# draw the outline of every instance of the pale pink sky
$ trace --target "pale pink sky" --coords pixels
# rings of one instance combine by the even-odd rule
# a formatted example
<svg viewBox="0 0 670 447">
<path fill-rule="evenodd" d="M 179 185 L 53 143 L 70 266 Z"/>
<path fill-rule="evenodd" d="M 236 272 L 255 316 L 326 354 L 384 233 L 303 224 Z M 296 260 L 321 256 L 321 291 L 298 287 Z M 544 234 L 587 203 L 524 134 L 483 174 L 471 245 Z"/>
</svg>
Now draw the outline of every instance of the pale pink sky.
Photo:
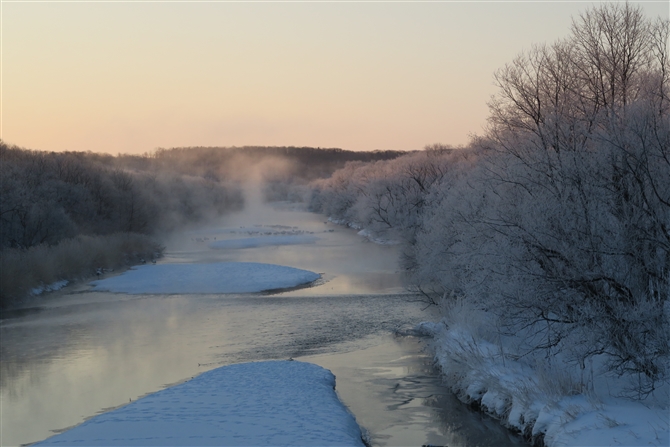
<svg viewBox="0 0 670 447">
<path fill-rule="evenodd" d="M 457 145 L 467 143 L 469 135 L 482 132 L 487 114 L 486 102 L 494 92 L 492 73 L 533 43 L 550 42 L 568 34 L 571 18 L 593 3 L 585 2 L 108 2 L 9 2 L 2 0 L 2 139 L 8 143 L 39 150 L 141 153 L 160 147 L 188 146 L 281 145 L 336 147 L 353 150 L 397 149 L 412 150 L 437 142 Z M 669 17 L 668 2 L 641 2 L 647 15 Z"/>
</svg>

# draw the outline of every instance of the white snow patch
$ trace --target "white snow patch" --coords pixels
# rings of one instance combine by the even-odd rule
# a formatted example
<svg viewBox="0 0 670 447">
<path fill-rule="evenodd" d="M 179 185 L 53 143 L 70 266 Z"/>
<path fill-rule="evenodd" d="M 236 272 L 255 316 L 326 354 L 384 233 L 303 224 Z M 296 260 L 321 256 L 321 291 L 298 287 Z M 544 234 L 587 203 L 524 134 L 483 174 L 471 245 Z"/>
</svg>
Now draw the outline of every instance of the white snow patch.
<svg viewBox="0 0 670 447">
<path fill-rule="evenodd" d="M 220 263 L 143 265 L 134 267 L 121 275 L 91 282 L 96 290 L 101 290 L 134 294 L 229 293 L 251 293 L 277 289 L 289 288 L 310 283 L 320 278 L 318 273 L 280 265 L 246 262 L 222 262 Z"/>
<path fill-rule="evenodd" d="M 510 401 L 508 397 L 500 393 L 496 390 L 489 390 L 481 397 L 481 405 L 487 408 L 488 412 L 495 416 L 499 418 L 504 416 L 505 413 L 510 406 Z"/>
<path fill-rule="evenodd" d="M 360 429 L 354 417 L 339 400 L 335 392 L 335 378 L 331 372 L 317 365 L 295 361 L 271 361 L 225 366 L 205 373 L 188 382 L 155 393 L 123 407 L 95 417 L 72 429 L 33 445 L 104 446 L 207 445 L 264 446 L 363 446 Z"/>
<path fill-rule="evenodd" d="M 61 280 L 50 284 L 41 286 L 31 289 L 31 295 L 39 295 L 45 292 L 50 292 L 59 290 L 64 287 L 69 283 L 67 280 Z"/>
<path fill-rule="evenodd" d="M 209 243 L 209 247 L 215 249 L 241 249 L 271 246 L 293 245 L 304 244 L 310 244 L 315 242 L 319 239 L 315 236 L 309 235 L 275 235 L 271 236 L 265 236 L 235 239 L 219 240 Z"/>
</svg>

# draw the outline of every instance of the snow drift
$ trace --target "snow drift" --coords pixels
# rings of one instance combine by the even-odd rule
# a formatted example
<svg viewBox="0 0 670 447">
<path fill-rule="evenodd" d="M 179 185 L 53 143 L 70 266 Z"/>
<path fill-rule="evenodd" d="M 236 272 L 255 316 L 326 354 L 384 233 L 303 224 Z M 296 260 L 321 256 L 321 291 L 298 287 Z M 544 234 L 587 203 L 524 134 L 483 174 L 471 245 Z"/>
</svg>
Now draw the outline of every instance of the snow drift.
<svg viewBox="0 0 670 447">
<path fill-rule="evenodd" d="M 72 429 L 33 445 L 103 446 L 195 445 L 276 446 L 363 446 L 360 429 L 354 417 L 339 400 L 334 390 L 335 378 L 331 372 L 317 365 L 295 361 L 270 361 L 225 366 L 205 373 L 188 382 L 155 393 L 116 410 L 99 415 Z"/>
<path fill-rule="evenodd" d="M 320 278 L 318 273 L 280 265 L 246 262 L 222 262 L 220 263 L 194 264 L 166 264 L 137 266 L 118 276 L 95 281 L 91 283 L 97 290 L 137 294 L 222 293 L 250 293 L 287 288 L 308 284 Z"/>
</svg>

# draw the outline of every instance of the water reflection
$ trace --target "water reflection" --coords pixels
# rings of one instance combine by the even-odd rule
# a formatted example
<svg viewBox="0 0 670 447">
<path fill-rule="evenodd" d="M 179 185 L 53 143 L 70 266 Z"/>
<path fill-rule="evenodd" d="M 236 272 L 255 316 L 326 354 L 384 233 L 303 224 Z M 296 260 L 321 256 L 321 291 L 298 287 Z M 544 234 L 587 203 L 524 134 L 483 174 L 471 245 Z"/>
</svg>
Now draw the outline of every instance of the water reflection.
<svg viewBox="0 0 670 447">
<path fill-rule="evenodd" d="M 356 416 L 358 423 L 368 430 L 372 444 L 378 446 L 410 446 L 425 445 L 448 446 L 503 446 L 526 445 L 521 439 L 509 433 L 494 420 L 467 408 L 455 398 L 442 383 L 428 355 L 421 351 L 420 341 L 412 337 L 395 337 L 388 335 L 381 338 L 378 344 L 365 349 L 349 352 L 304 357 L 299 360 L 314 362 L 329 369 L 337 376 L 337 391 L 341 398 Z"/>
</svg>

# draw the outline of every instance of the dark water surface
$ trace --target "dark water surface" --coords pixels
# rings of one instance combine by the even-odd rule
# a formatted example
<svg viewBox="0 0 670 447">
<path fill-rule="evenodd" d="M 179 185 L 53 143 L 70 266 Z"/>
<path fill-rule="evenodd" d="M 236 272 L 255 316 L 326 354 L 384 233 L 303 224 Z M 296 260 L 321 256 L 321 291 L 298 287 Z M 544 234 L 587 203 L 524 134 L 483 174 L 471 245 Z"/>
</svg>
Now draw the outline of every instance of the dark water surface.
<svg viewBox="0 0 670 447">
<path fill-rule="evenodd" d="M 369 439 L 373 446 L 503 446 L 526 445 L 520 438 L 510 433 L 496 421 L 465 406 L 446 388 L 433 365 L 432 359 L 422 348 L 423 340 L 412 337 L 399 337 L 388 335 L 379 337 L 378 343 L 370 347 L 350 352 L 308 356 L 299 359 L 318 364 L 329 369 L 336 375 L 337 381 L 336 389 L 341 399 L 357 417 L 358 423 L 368 431 Z"/>
<path fill-rule="evenodd" d="M 227 260 L 277 263 L 324 273 L 318 286 L 275 295 L 127 295 L 93 291 L 85 284 L 74 285 L 34 301 L 31 308 L 5 313 L 0 323 L 0 445 L 17 445 L 39 441 L 97 414 L 219 366 L 239 362 L 298 357 L 324 366 L 335 372 L 339 395 L 369 432 L 373 445 L 513 445 L 518 442 L 495 424 L 464 407 L 446 391 L 416 340 L 390 335 L 400 326 L 434 318 L 414 296 L 403 291 L 396 265 L 397 247 L 367 243 L 353 231 L 325 223 L 321 217 L 309 213 L 282 211 L 269 216 L 257 214 L 248 221 L 230 221 L 173 238 L 168 244 L 166 257 L 159 262 L 206 262 Z M 316 244 L 237 250 L 211 250 L 206 240 L 246 237 L 245 228 L 258 221 L 275 232 L 287 227 L 318 236 Z"/>
</svg>

